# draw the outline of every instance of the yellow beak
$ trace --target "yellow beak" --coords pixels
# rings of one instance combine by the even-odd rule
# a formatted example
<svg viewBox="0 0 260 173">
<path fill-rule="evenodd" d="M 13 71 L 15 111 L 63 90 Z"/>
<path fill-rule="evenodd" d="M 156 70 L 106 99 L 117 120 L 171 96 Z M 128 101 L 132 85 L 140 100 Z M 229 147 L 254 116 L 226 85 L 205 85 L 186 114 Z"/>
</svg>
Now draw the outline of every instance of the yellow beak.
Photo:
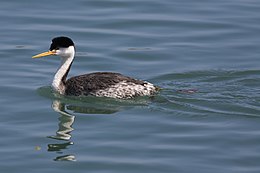
<svg viewBox="0 0 260 173">
<path fill-rule="evenodd" d="M 31 58 L 38 58 L 46 56 L 55 55 L 56 55 L 56 51 L 46 51 L 48 52 L 44 52 L 36 55 Z"/>
</svg>

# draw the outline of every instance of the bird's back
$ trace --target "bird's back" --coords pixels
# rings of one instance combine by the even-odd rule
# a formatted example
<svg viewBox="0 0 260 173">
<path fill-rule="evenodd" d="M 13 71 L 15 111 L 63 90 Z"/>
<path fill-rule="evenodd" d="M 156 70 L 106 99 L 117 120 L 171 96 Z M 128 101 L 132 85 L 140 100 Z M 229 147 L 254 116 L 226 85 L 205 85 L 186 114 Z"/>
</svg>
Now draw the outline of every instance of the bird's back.
<svg viewBox="0 0 260 173">
<path fill-rule="evenodd" d="M 101 97 L 124 98 L 132 98 L 138 96 L 147 96 L 152 95 L 157 92 L 158 88 L 148 82 L 135 79 L 123 75 L 118 73 L 106 72 L 96 72 L 98 73 L 93 73 L 77 76 L 71 78 L 66 81 L 66 87 L 65 94 L 68 95 L 80 96 L 81 95 L 92 95 Z"/>
</svg>

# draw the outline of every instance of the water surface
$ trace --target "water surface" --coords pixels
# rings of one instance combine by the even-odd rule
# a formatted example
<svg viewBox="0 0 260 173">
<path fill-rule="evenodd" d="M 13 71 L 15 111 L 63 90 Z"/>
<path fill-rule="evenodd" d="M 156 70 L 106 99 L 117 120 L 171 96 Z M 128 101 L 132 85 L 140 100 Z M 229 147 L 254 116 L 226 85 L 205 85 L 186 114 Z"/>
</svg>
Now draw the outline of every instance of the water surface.
<svg viewBox="0 0 260 173">
<path fill-rule="evenodd" d="M 79 0 L 62 2 L 56 1 L 9 1 L 3 0 L 0 7 L 0 54 L 1 58 L 0 69 L 0 102 L 2 112 L 0 118 L 1 135 L 0 160 L 1 171 L 6 172 L 125 172 L 137 173 L 150 172 L 237 172 L 259 172 L 260 130 L 259 106 L 260 96 L 260 72 L 259 68 L 260 42 L 260 2 L 254 0 L 242 1 L 212 1 L 208 0 L 197 2 L 189 0 L 133 1 L 108 0 L 88 1 Z M 34 60 L 30 56 L 48 50 L 52 37 L 66 35 L 73 39 L 77 47 L 77 55 L 69 76 L 98 71 L 109 71 L 118 72 L 154 83 L 164 89 L 157 96 L 150 98 L 138 98 L 131 100 L 120 100 L 89 97 L 85 98 L 64 97 L 51 93 L 50 84 L 59 63 L 59 57 L 50 57 Z"/>
</svg>

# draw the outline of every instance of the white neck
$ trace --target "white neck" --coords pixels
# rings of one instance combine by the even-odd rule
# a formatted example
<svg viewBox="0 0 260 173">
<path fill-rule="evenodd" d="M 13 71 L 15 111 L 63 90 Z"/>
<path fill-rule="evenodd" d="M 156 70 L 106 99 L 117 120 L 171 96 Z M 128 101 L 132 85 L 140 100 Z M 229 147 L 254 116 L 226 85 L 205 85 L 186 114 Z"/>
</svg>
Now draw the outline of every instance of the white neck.
<svg viewBox="0 0 260 173">
<path fill-rule="evenodd" d="M 64 94 L 65 92 L 65 85 L 66 79 L 68 72 L 69 69 L 73 61 L 75 53 L 75 50 L 73 46 L 71 46 L 67 48 L 61 48 L 55 53 L 61 57 L 61 64 L 54 77 L 52 84 L 52 88 L 56 91 L 61 94 Z"/>
</svg>

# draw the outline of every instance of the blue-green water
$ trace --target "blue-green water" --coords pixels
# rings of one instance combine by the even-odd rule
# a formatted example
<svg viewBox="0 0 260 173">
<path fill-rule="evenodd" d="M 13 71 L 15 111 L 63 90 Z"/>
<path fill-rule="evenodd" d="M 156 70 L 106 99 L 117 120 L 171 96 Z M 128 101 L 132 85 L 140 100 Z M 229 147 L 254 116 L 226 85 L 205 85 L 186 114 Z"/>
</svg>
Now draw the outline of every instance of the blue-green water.
<svg viewBox="0 0 260 173">
<path fill-rule="evenodd" d="M 201 172 L 256 173 L 260 172 L 260 62 L 260 0 L 199 1 L 187 0 L 133 1 L 108 0 L 40 1 L 9 1 L 3 0 L 0 4 L 0 54 L 1 58 L 0 69 L 0 103 L 1 108 L 0 125 L 1 129 L 0 152 L 0 172 L 95 172 L 167 173 L 180 172 Z M 165 89 L 153 98 L 140 98 L 124 101 L 91 97 L 83 98 L 70 98 L 57 96 L 51 92 L 50 85 L 53 76 L 59 64 L 59 57 L 50 57 L 34 60 L 31 56 L 47 50 L 52 37 L 66 35 L 73 39 L 77 47 L 77 55 L 69 76 L 97 71 L 113 71 L 149 81 Z"/>
</svg>

